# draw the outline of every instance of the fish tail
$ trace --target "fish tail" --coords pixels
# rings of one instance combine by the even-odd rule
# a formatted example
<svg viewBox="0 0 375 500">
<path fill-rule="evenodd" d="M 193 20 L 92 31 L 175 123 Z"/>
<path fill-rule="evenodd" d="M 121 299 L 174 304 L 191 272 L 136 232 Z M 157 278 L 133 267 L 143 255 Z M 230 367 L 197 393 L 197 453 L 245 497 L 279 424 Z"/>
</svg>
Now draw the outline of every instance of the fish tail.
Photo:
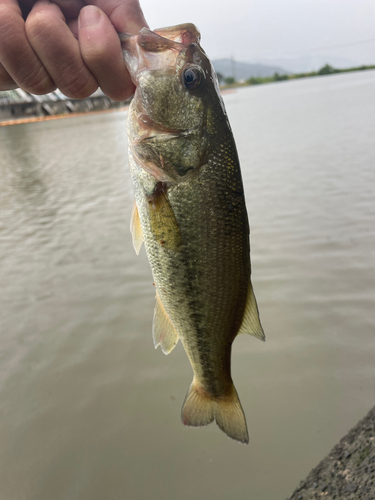
<svg viewBox="0 0 375 500">
<path fill-rule="evenodd" d="M 231 438 L 244 444 L 249 444 L 249 439 L 246 420 L 235 386 L 232 384 L 230 395 L 217 401 L 217 405 L 215 415 L 216 422 L 220 429 L 224 432 Z"/>
<path fill-rule="evenodd" d="M 184 425 L 196 427 L 206 426 L 214 420 L 215 414 L 215 400 L 211 398 L 209 394 L 205 391 L 202 385 L 197 382 L 195 378 L 194 378 L 187 394 L 182 408 L 181 419 Z"/>
<path fill-rule="evenodd" d="M 182 409 L 181 418 L 184 425 L 196 427 L 204 426 L 209 424 L 215 419 L 219 428 L 231 438 L 247 445 L 249 441 L 247 426 L 245 416 L 235 388 L 233 384 L 229 393 L 222 397 L 216 398 L 210 395 L 198 381 L 194 379 L 186 396 Z"/>
</svg>

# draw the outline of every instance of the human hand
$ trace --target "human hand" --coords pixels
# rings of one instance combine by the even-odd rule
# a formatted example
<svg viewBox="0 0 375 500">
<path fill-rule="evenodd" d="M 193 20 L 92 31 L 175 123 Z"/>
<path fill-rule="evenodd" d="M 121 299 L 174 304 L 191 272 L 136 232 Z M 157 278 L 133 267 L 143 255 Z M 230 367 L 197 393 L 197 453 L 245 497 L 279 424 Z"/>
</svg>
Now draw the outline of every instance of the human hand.
<svg viewBox="0 0 375 500">
<path fill-rule="evenodd" d="M 137 34 L 142 27 L 147 26 L 138 0 L 0 0 L 0 90 L 11 90 L 19 87 L 24 90 L 36 94 L 46 94 L 58 88 L 68 97 L 78 99 L 85 98 L 92 94 L 99 86 L 108 97 L 119 101 L 128 98 L 134 91 L 134 87 L 124 63 L 118 32 L 125 32 Z"/>
</svg>

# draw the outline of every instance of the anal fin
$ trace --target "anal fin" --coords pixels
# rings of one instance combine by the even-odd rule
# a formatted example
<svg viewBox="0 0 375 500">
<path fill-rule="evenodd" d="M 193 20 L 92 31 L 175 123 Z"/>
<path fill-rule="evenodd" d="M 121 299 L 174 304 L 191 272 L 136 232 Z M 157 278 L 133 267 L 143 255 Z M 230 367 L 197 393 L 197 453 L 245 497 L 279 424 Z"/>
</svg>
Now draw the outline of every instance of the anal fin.
<svg viewBox="0 0 375 500">
<path fill-rule="evenodd" d="M 160 345 L 162 350 L 164 354 L 169 354 L 174 348 L 178 342 L 179 338 L 178 334 L 171 321 L 162 304 L 158 293 L 156 293 L 156 301 L 154 313 L 153 326 L 153 336 L 155 348 L 156 348 Z"/>
<path fill-rule="evenodd" d="M 142 245 L 143 241 L 143 236 L 140 221 L 138 210 L 135 199 L 132 212 L 130 228 L 132 236 L 133 246 L 135 250 L 137 255 L 138 255 Z"/>
<path fill-rule="evenodd" d="M 265 335 L 260 321 L 258 308 L 252 285 L 250 280 L 249 283 L 248 294 L 242 323 L 240 328 L 237 334 L 248 334 L 253 336 L 265 342 Z"/>
</svg>

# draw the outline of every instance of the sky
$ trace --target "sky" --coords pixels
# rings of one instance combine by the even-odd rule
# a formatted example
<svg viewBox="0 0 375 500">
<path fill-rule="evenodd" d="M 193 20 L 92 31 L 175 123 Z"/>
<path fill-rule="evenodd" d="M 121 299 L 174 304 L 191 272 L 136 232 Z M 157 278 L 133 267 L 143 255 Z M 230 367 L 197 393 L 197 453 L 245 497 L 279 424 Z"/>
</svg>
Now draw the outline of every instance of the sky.
<svg viewBox="0 0 375 500">
<path fill-rule="evenodd" d="M 332 55 L 349 60 L 356 64 L 375 64 L 375 0 L 159 0 L 140 0 L 146 18 L 151 28 L 155 28 L 188 22 L 193 22 L 202 33 L 202 46 L 211 59 L 233 57 L 237 60 L 251 62 L 270 59 L 285 58 L 296 58 L 301 56 Z"/>
</svg>

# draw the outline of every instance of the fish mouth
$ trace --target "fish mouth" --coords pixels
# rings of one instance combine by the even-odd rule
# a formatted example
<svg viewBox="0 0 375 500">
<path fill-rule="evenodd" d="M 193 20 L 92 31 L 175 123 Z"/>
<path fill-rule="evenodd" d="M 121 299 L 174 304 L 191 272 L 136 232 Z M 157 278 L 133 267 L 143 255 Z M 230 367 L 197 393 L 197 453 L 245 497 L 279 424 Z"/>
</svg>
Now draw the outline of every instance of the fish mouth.
<svg viewBox="0 0 375 500">
<path fill-rule="evenodd" d="M 138 44 L 148 51 L 158 52 L 170 48 L 189 45 L 193 43 L 200 43 L 200 34 L 197 28 L 192 23 L 187 23 L 170 27 L 160 28 L 153 31 L 143 27 L 138 36 Z"/>
<path fill-rule="evenodd" d="M 147 70 L 156 70 L 174 66 L 179 55 L 182 51 L 187 49 L 191 44 L 199 44 L 200 38 L 200 34 L 196 27 L 191 23 L 187 23 L 170 27 L 157 29 L 153 31 L 147 28 L 143 28 L 138 35 L 132 35 L 125 33 L 119 34 L 126 66 L 131 76 L 133 83 L 137 86 L 139 82 L 139 76 L 142 71 Z"/>
</svg>

